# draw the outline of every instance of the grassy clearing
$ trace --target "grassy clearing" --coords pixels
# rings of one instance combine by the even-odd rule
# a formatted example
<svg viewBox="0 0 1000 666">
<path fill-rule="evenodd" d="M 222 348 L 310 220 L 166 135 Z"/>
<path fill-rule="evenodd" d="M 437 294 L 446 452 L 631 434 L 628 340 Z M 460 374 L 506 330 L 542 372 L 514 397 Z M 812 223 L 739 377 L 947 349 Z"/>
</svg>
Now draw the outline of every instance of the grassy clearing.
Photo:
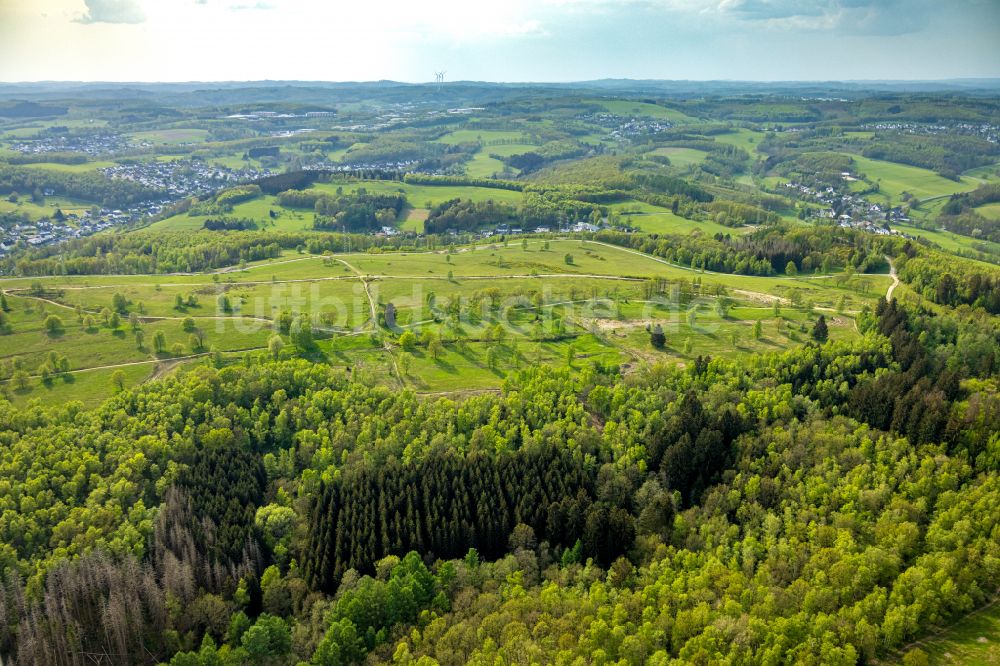
<svg viewBox="0 0 1000 666">
<path fill-rule="evenodd" d="M 430 207 L 455 198 L 470 199 L 474 201 L 485 201 L 490 200 L 511 203 L 519 203 L 523 195 L 519 192 L 492 188 L 440 185 L 415 185 L 406 183 L 386 181 L 346 181 L 314 185 L 316 189 L 332 193 L 342 186 L 345 192 L 351 192 L 363 188 L 370 192 L 385 193 L 393 193 L 400 192 L 406 195 L 410 204 L 416 207 Z"/>
<path fill-rule="evenodd" d="M 474 155 L 472 159 L 465 164 L 465 171 L 468 176 L 478 178 L 489 178 L 495 176 L 499 176 L 504 170 L 505 166 L 503 162 L 489 155 L 485 151 L 480 151 Z"/>
<path fill-rule="evenodd" d="M 855 161 L 857 171 L 865 175 L 867 179 L 879 183 L 880 193 L 893 203 L 901 202 L 902 192 L 908 192 L 919 199 L 949 195 L 958 192 L 974 189 L 979 184 L 974 180 L 964 176 L 959 183 L 942 177 L 929 170 L 880 160 L 876 160 L 856 155 L 850 155 Z"/>
<path fill-rule="evenodd" d="M 678 123 L 693 122 L 695 119 L 679 111 L 654 104 L 636 101 L 624 100 L 585 100 L 585 103 L 591 103 L 598 104 L 614 114 L 624 116 L 641 116 L 672 121 Z"/>
<path fill-rule="evenodd" d="M 16 203 L 11 202 L 5 197 L 0 199 L 0 213 L 13 212 L 19 214 L 27 214 L 33 220 L 50 217 L 59 209 L 65 214 L 75 213 L 79 215 L 90 209 L 94 204 L 81 200 L 62 197 L 45 197 L 45 204 L 39 205 L 34 203 L 25 195 Z"/>
<path fill-rule="evenodd" d="M 535 145 L 524 143 L 514 143 L 515 144 L 487 145 L 483 146 L 466 165 L 466 174 L 472 177 L 492 177 L 504 172 L 505 164 L 492 155 L 507 156 L 525 153 L 537 149 Z M 516 169 L 508 169 L 514 175 L 520 172 Z M 517 135 L 514 140 L 522 140 Z"/>
<path fill-rule="evenodd" d="M 995 164 L 976 168 L 966 171 L 961 175 L 985 181 L 995 181 L 1000 180 L 1000 164 Z"/>
<path fill-rule="evenodd" d="M 714 135 L 715 142 L 736 146 L 745 150 L 752 155 L 756 150 L 757 145 L 764 139 L 766 133 L 741 128 L 728 133 Z"/>
<path fill-rule="evenodd" d="M 208 138 L 209 134 L 208 130 L 191 128 L 171 128 L 141 132 L 137 132 L 130 135 L 133 140 L 140 141 L 146 141 L 156 144 L 176 145 L 205 142 Z"/>
<path fill-rule="evenodd" d="M 213 348 L 230 354 L 259 353 L 274 333 L 274 321 L 282 310 L 310 313 L 319 342 L 307 357 L 370 372 L 375 379 L 398 386 L 396 336 L 372 319 L 372 305 L 394 304 L 397 324 L 418 331 L 429 326 L 446 342 L 438 359 L 415 352 L 403 383 L 426 392 L 495 388 L 508 370 L 527 364 L 587 363 L 589 359 L 631 363 L 660 361 L 685 363 L 699 354 L 733 356 L 805 344 L 820 307 L 826 309 L 833 338 L 857 335 L 850 314 L 885 293 L 888 276 L 769 278 L 702 273 L 621 248 L 576 240 L 528 240 L 526 247 L 519 241 L 445 251 L 377 254 L 361 253 L 325 257 L 288 253 L 284 258 L 217 275 L 52 277 L 45 280 L 47 303 L 29 296 L 27 288 L 35 279 L 2 279 L 0 287 L 9 290 L 11 333 L 3 337 L 0 368 L 9 377 L 13 361 L 33 376 L 19 401 L 35 396 L 96 401 L 112 392 L 110 377 L 117 365 L 127 369 L 128 382 L 137 382 L 193 354 Z M 125 320 L 117 331 L 104 324 L 101 314 L 117 291 L 125 295 L 134 313 L 142 302 L 144 343 L 141 348 Z M 73 372 L 69 382 L 59 377 L 44 385 L 38 376 L 51 351 L 66 356 Z M 682 300 L 649 299 L 649 278 L 663 278 L 677 285 Z M 659 321 L 669 336 L 666 351 L 652 350 L 645 325 Z M 499 349 L 490 352 L 489 330 L 502 321 L 507 335 Z M 43 324 L 49 313 L 61 316 L 65 330 L 51 336 Z M 156 332 L 163 332 L 170 353 L 158 355 L 151 350 Z M 204 338 L 203 347 L 196 344 L 182 321 L 189 316 Z M 86 329 L 73 309 L 79 305 L 98 322 Z M 216 298 L 225 291 L 234 310 L 220 313 Z M 197 305 L 176 307 L 176 295 L 196 295 Z M 719 310 L 718 293 L 728 293 L 730 310 Z M 763 336 L 754 339 L 751 331 L 756 320 L 762 321 Z M 564 323 L 560 334 L 544 328 L 556 321 Z M 842 305 L 846 314 L 834 314 L 833 307 Z M 780 318 L 772 306 L 780 298 Z M 285 353 L 297 353 L 289 341 Z M 686 313 L 695 305 L 694 321 Z"/>
<path fill-rule="evenodd" d="M 662 147 L 652 151 L 651 155 L 659 155 L 669 157 L 672 166 L 684 169 L 690 166 L 700 164 L 708 154 L 706 151 L 688 148 L 672 147 Z"/>
<path fill-rule="evenodd" d="M 484 144 L 488 144 L 492 141 L 522 141 L 526 138 L 523 132 L 518 131 L 494 130 L 464 129 L 454 131 L 444 135 L 438 139 L 439 142 L 451 145 L 463 143 L 480 142 Z"/>
<path fill-rule="evenodd" d="M 940 665 L 974 666 L 1000 663 L 1000 605 L 994 605 L 970 615 L 936 636 L 920 641 L 915 647 L 924 651 L 928 656 L 931 664 Z"/>
<path fill-rule="evenodd" d="M 905 233 L 932 241 L 944 249 L 953 252 L 963 251 L 984 252 L 1000 257 L 1000 244 L 988 241 L 974 239 L 945 230 L 928 230 L 896 223 L 893 227 Z"/>
<path fill-rule="evenodd" d="M 710 220 L 700 221 L 690 220 L 676 215 L 669 209 L 637 201 L 627 201 L 608 205 L 609 209 L 618 212 L 629 226 L 636 227 L 646 232 L 655 233 L 688 234 L 695 233 L 712 235 L 719 233 L 726 235 L 736 235 L 750 231 L 747 227 L 737 228 L 727 227 Z"/>
<path fill-rule="evenodd" d="M 975 209 L 977 213 L 988 219 L 995 220 L 1000 220 L 1000 203 L 993 203 L 981 206 Z"/>
<path fill-rule="evenodd" d="M 97 406 L 111 395 L 115 389 L 112 384 L 112 376 L 116 370 L 120 370 L 125 376 L 124 386 L 128 388 L 140 384 L 149 379 L 155 370 L 155 364 L 142 364 L 112 369 L 77 372 L 44 383 L 33 380 L 24 390 L 15 388 L 6 383 L 0 387 L 16 406 L 22 406 L 34 400 L 40 400 L 43 405 L 65 404 L 71 401 L 79 401 L 87 408 Z"/>
<path fill-rule="evenodd" d="M 257 221 L 261 230 L 288 231 L 298 231 L 312 229 L 315 217 L 314 212 L 310 210 L 288 209 L 281 207 L 274 196 L 267 195 L 235 205 L 229 216 L 240 218 L 248 218 Z M 205 221 L 214 216 L 194 215 L 183 213 L 159 221 L 149 226 L 149 230 L 172 231 L 195 230 L 203 228 Z M 278 215 L 273 220 L 270 216 L 271 209 Z"/>
<path fill-rule="evenodd" d="M 80 164 L 68 164 L 41 162 L 22 165 L 26 168 L 33 169 L 38 169 L 68 173 L 82 173 L 95 171 L 99 169 L 115 166 L 116 162 L 106 161 L 90 161 Z"/>
<path fill-rule="evenodd" d="M 400 226 L 401 230 L 406 231 L 411 231 L 417 233 L 422 233 L 424 229 L 424 222 L 429 214 L 429 210 L 425 208 L 411 208 L 406 209 L 403 213 L 403 220 Z"/>
</svg>

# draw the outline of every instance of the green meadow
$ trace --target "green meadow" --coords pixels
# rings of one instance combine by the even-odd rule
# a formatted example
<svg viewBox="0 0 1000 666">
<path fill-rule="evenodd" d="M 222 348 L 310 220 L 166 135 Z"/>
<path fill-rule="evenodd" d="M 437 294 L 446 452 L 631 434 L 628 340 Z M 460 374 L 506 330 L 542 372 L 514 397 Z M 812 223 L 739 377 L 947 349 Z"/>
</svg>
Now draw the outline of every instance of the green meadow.
<svg viewBox="0 0 1000 666">
<path fill-rule="evenodd" d="M 624 116 L 641 116 L 681 123 L 694 122 L 693 118 L 679 111 L 654 104 L 628 100 L 585 100 L 585 102 L 598 104 L 613 114 Z"/>
<path fill-rule="evenodd" d="M 977 213 L 988 219 L 995 220 L 1000 220 L 1000 203 L 993 203 L 980 206 L 975 209 Z"/>
<path fill-rule="evenodd" d="M 480 142 L 490 148 L 499 146 L 487 146 L 491 141 L 522 141 L 527 137 L 523 132 L 510 130 L 465 129 L 450 132 L 438 138 L 438 142 L 454 145 L 462 143 Z"/>
<path fill-rule="evenodd" d="M 46 197 L 44 204 L 39 205 L 32 202 L 29 196 L 23 194 L 16 203 L 9 201 L 7 197 L 0 198 L 0 213 L 12 212 L 19 214 L 27 214 L 29 218 L 33 220 L 52 216 L 58 208 L 65 214 L 75 213 L 81 214 L 92 208 L 94 204 L 81 200 L 60 196 Z"/>
<path fill-rule="evenodd" d="M 140 141 L 147 141 L 156 144 L 174 145 L 205 142 L 208 138 L 209 134 L 208 130 L 192 128 L 167 128 L 163 129 L 140 132 L 136 132 L 130 135 L 133 140 Z"/>
<path fill-rule="evenodd" d="M 922 640 L 910 647 L 923 651 L 929 659 L 929 663 L 935 665 L 974 666 L 1000 663 L 1000 606 L 994 603 L 967 616 L 943 631 Z"/>
<path fill-rule="evenodd" d="M 714 136 L 715 142 L 736 146 L 745 150 L 752 155 L 756 150 L 757 145 L 763 140 L 766 135 L 764 132 L 755 131 L 743 128 L 739 128 L 727 133 L 719 134 Z"/>
<path fill-rule="evenodd" d="M 905 233 L 934 242 L 942 248 L 952 252 L 968 251 L 977 252 L 986 252 L 1000 259 L 1000 244 L 989 241 L 979 240 L 945 230 L 929 230 L 898 223 L 893 225 L 894 228 Z"/>
<path fill-rule="evenodd" d="M 670 159 L 671 165 L 680 168 L 686 168 L 690 166 L 700 164 L 704 159 L 708 153 L 705 151 L 689 148 L 673 147 L 660 147 L 649 153 L 653 155 L 667 156 Z"/>
<path fill-rule="evenodd" d="M 381 378 L 427 392 L 496 388 L 508 370 L 529 363 L 583 364 L 598 359 L 635 363 L 662 361 L 684 363 L 699 354 L 732 356 L 805 344 L 814 318 L 825 312 L 833 338 L 856 336 L 851 314 L 883 294 L 890 281 L 885 275 L 776 277 L 750 277 L 693 271 L 641 253 L 591 241 L 530 239 L 526 242 L 487 243 L 445 251 L 318 256 L 294 254 L 220 274 L 0 278 L 11 306 L 0 364 L 8 376 L 17 369 L 28 373 L 27 387 L 3 384 L 16 403 L 39 397 L 95 403 L 113 392 L 112 375 L 122 369 L 129 384 L 160 376 L 183 362 L 238 362 L 241 356 L 264 354 L 281 311 L 310 313 L 317 347 L 301 352 L 350 367 L 382 368 Z M 396 310 L 396 324 L 421 334 L 428 329 L 443 342 L 435 357 L 426 346 L 407 351 L 410 372 L 399 374 L 400 334 L 386 328 L 380 314 L 389 302 Z M 657 277 L 677 286 L 681 302 L 673 302 L 668 294 L 650 299 L 649 282 Z M 68 359 L 69 372 L 42 379 L 51 351 Z M 669 338 L 664 351 L 651 348 L 645 326 L 661 323 Z M 103 321 L 116 293 L 128 302 L 117 328 Z M 59 331 L 48 331 L 45 320 L 53 314 L 63 322 Z M 130 313 L 137 314 L 142 343 L 127 320 Z M 489 339 L 496 324 L 504 325 L 505 340 Z M 164 337 L 164 351 L 152 348 L 158 332 Z M 232 309 L 219 310 L 219 296 L 225 294 Z M 285 335 L 285 354 L 299 353 Z M 762 324 L 761 338 L 752 336 L 754 321 Z M 31 290 L 34 283 L 44 285 L 41 293 Z"/>
<path fill-rule="evenodd" d="M 974 189 L 978 183 L 971 178 L 963 177 L 959 183 L 942 177 L 929 170 L 886 161 L 867 158 L 852 154 L 858 172 L 865 175 L 868 180 L 879 185 L 880 192 L 890 203 L 900 203 L 904 191 L 919 199 L 927 199 L 933 197 L 942 197 L 959 192 Z"/>
<path fill-rule="evenodd" d="M 726 235 L 736 235 L 747 232 L 750 228 L 744 227 L 727 227 L 710 220 L 690 220 L 675 214 L 669 209 L 638 201 L 626 201 L 608 205 L 609 210 L 617 212 L 626 224 L 649 233 L 688 234 L 692 233 L 713 235 L 719 233 Z"/>
</svg>

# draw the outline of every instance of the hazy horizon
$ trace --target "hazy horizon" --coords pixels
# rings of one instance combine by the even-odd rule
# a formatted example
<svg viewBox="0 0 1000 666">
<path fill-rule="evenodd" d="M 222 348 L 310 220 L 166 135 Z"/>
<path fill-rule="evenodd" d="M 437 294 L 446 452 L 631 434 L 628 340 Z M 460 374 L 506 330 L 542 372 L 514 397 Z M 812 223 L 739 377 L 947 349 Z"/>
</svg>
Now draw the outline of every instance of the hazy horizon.
<svg viewBox="0 0 1000 666">
<path fill-rule="evenodd" d="M 731 84 L 861 84 L 937 84 L 983 82 L 1000 83 L 1000 75 L 994 76 L 980 76 L 937 78 L 905 78 L 893 79 L 883 78 L 861 79 L 772 79 L 705 78 L 671 79 L 612 77 L 591 79 L 537 80 L 516 80 L 476 79 L 444 80 L 443 85 L 472 84 L 499 85 L 525 85 L 530 86 L 588 84 L 605 82 Z M 271 78 L 267 79 L 218 79 L 156 80 L 68 79 L 0 80 L 1 85 L 62 85 L 66 84 L 97 85 L 105 84 L 119 86 L 132 85 L 259 84 L 321 84 L 366 85 L 389 84 L 414 85 L 442 85 L 430 80 L 409 80 L 388 78 L 372 79 L 323 79 Z"/>
<path fill-rule="evenodd" d="M 443 69 L 447 80 L 560 83 L 613 79 L 676 81 L 807 82 L 820 81 L 934 81 L 1000 77 L 1000 4 L 994 0 L 957 0 L 947 5 L 926 0 L 569 0 L 513 0 L 500 6 L 444 0 L 415 3 L 381 0 L 352 4 L 297 0 L 7 0 L 0 7 L 0 80 L 11 82 L 229 82 L 260 81 L 361 82 L 370 81 L 427 82 Z"/>
</svg>

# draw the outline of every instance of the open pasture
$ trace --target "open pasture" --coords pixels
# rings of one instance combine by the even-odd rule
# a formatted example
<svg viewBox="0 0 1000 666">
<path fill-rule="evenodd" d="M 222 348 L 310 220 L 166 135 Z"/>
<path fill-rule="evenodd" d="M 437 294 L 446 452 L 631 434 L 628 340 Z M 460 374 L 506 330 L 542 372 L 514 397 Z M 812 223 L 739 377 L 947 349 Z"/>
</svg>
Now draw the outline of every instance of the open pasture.
<svg viewBox="0 0 1000 666">
<path fill-rule="evenodd" d="M 684 169 L 690 166 L 700 164 L 708 154 L 706 151 L 689 148 L 677 147 L 660 147 L 649 153 L 652 155 L 664 156 L 669 158 L 672 166 Z"/>
<path fill-rule="evenodd" d="M 585 100 L 585 102 L 598 104 L 611 113 L 623 116 L 646 117 L 671 121 L 677 123 L 694 122 L 693 118 L 679 111 L 658 105 L 644 102 L 628 100 Z"/>
<path fill-rule="evenodd" d="M 209 134 L 208 130 L 193 128 L 165 128 L 165 129 L 137 132 L 130 135 L 133 140 L 140 142 L 147 142 L 160 145 L 179 145 L 205 142 L 208 138 Z"/>
<path fill-rule="evenodd" d="M 421 185 L 392 181 L 337 181 L 330 183 L 321 183 L 314 185 L 315 189 L 333 194 L 339 186 L 346 192 L 355 191 L 360 188 L 377 193 L 403 193 L 413 207 L 430 207 L 455 198 L 469 199 L 475 201 L 493 200 L 498 202 L 517 203 L 521 201 L 522 196 L 521 192 L 494 188 L 442 185 Z"/>
<path fill-rule="evenodd" d="M 477 128 L 456 130 L 445 134 L 438 139 L 439 142 L 451 145 L 455 145 L 463 143 L 477 142 L 489 147 L 490 142 L 500 141 L 523 142 L 527 137 L 523 132 L 514 130 L 500 130 L 478 129 Z"/>
<path fill-rule="evenodd" d="M 495 388 L 507 371 L 527 363 L 585 364 L 591 359 L 626 363 L 659 362 L 684 363 L 700 354 L 731 356 L 806 344 L 815 317 L 826 313 L 833 339 L 857 335 L 851 314 L 884 294 L 890 280 L 886 275 L 773 277 L 751 277 L 695 271 L 634 251 L 591 240 L 516 240 L 424 252 L 316 256 L 288 253 L 285 257 L 218 274 L 60 277 L 0 279 L 12 307 L 0 367 L 7 391 L 16 402 L 45 394 L 53 399 L 86 399 L 90 403 L 113 392 L 111 375 L 127 367 L 126 382 L 140 382 L 183 363 L 208 362 L 212 348 L 223 354 L 216 362 L 231 362 L 246 354 L 264 354 L 282 311 L 310 314 L 316 339 L 314 350 L 299 350 L 285 333 L 285 354 L 302 353 L 333 364 L 370 369 L 381 380 L 430 392 Z M 429 331 L 443 343 L 432 353 L 425 345 L 407 351 L 408 372 L 399 371 L 401 330 Z M 70 371 L 42 381 L 43 369 L 52 352 L 67 358 Z M 127 302 L 117 330 L 102 319 L 119 292 Z M 664 351 L 651 348 L 646 325 L 662 324 L 669 340 Z M 26 388 L 16 388 L 10 380 L 16 366 L 28 375 Z M 62 319 L 61 331 L 49 332 L 44 322 L 50 314 Z M 396 311 L 395 328 L 388 328 L 383 313 L 390 302 Z M 129 313 L 138 314 L 142 345 L 128 322 Z M 225 293 L 231 309 L 222 309 L 218 298 Z M 152 348 L 161 332 L 163 351 Z M 751 332 L 760 319 L 760 338 Z M 497 325 L 503 330 L 501 339 L 494 338 Z"/>
<path fill-rule="evenodd" d="M 880 192 L 890 203 L 897 204 L 901 202 L 903 192 L 907 192 L 919 199 L 926 199 L 934 197 L 942 197 L 959 192 L 973 190 L 979 182 L 967 177 L 962 177 L 961 181 L 953 181 L 942 177 L 927 169 L 867 158 L 857 155 L 850 155 L 855 161 L 857 171 L 865 175 L 868 180 L 878 184 Z"/>
</svg>

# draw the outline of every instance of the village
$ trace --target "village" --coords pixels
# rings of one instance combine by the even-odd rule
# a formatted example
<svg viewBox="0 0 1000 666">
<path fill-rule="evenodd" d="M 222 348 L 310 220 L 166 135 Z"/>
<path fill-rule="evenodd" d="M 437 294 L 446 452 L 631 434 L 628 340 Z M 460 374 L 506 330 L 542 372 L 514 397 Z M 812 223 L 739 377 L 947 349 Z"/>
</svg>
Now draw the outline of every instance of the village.
<svg viewBox="0 0 1000 666">
<path fill-rule="evenodd" d="M 609 130 L 609 136 L 615 140 L 622 141 L 635 137 L 656 134 L 667 130 L 673 127 L 673 123 L 667 121 L 647 118 L 628 117 L 606 112 L 579 114 L 576 119 L 589 123 L 598 125 Z"/>
<path fill-rule="evenodd" d="M 87 236 L 115 227 L 125 227 L 157 215 L 184 198 L 208 194 L 219 189 L 273 175 L 270 170 L 253 168 L 233 169 L 193 159 L 164 162 L 155 161 L 118 165 L 100 170 L 107 178 L 129 180 L 161 193 L 161 197 L 142 201 L 123 209 L 109 209 L 96 206 L 81 212 L 64 212 L 56 207 L 50 217 L 33 220 L 25 216 L 17 220 L 17 213 L 8 213 L 7 223 L 0 227 L 0 256 L 22 247 L 36 247 Z M 57 194 L 52 190 L 45 190 L 42 194 L 47 197 Z"/>
<path fill-rule="evenodd" d="M 909 222 L 904 211 L 901 207 L 891 207 L 869 201 L 859 194 L 848 192 L 842 192 L 829 185 L 820 190 L 812 186 L 793 181 L 784 184 L 785 190 L 791 190 L 796 198 L 820 204 L 825 207 L 818 209 L 809 207 L 809 216 L 815 219 L 834 220 L 841 228 L 852 228 L 879 235 L 905 235 L 891 229 L 891 222 Z M 839 176 L 846 182 L 858 181 L 857 177 L 848 172 L 842 172 Z"/>
<path fill-rule="evenodd" d="M 76 153 L 92 156 L 119 154 L 131 148 L 132 144 L 121 135 L 113 133 L 82 134 L 76 135 L 66 133 L 67 127 L 55 127 L 39 132 L 38 138 L 9 143 L 10 150 L 26 155 L 42 155 L 54 153 Z"/>
<path fill-rule="evenodd" d="M 949 134 L 969 136 L 977 136 L 991 143 L 996 144 L 1000 143 L 1000 126 L 988 123 L 977 123 L 959 122 L 948 125 L 929 124 L 909 122 L 884 122 L 864 124 L 863 128 L 868 130 L 893 131 L 909 134 L 937 135 L 942 134 Z"/>
<path fill-rule="evenodd" d="M 151 161 L 117 165 L 101 169 L 102 174 L 111 179 L 128 180 L 152 189 L 164 192 L 172 200 L 209 193 L 220 188 L 247 182 L 272 175 L 270 169 L 260 169 L 248 166 L 240 169 L 234 169 L 193 158 L 184 160 L 158 161 Z"/>
</svg>

